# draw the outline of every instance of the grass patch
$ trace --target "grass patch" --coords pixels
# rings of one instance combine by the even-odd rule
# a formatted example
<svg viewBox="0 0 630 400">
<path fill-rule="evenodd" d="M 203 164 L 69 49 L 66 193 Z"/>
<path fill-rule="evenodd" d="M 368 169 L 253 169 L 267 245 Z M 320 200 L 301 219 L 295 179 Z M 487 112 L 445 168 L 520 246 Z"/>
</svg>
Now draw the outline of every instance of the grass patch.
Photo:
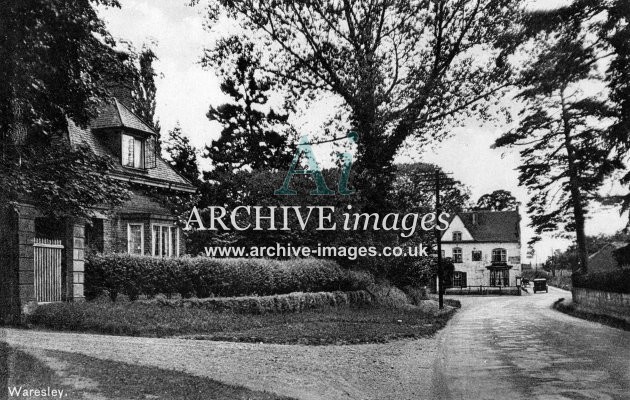
<svg viewBox="0 0 630 400">
<path fill-rule="evenodd" d="M 3 386 L 0 390 L 5 390 L 9 386 L 17 385 L 26 388 L 46 388 L 63 389 L 67 396 L 63 399 L 104 398 L 113 400 L 132 399 L 204 400 L 208 399 L 235 400 L 247 399 L 258 400 L 280 400 L 289 398 L 263 392 L 253 391 L 245 388 L 227 385 L 207 378 L 193 376 L 185 373 L 112 361 L 103 360 L 78 354 L 55 351 L 45 351 L 46 357 L 61 363 L 63 370 L 58 374 L 36 358 L 26 353 L 17 351 L 0 342 L 0 375 Z M 84 382 L 76 386 L 66 383 L 70 381 Z M 90 385 L 84 385 L 87 380 Z"/>
<path fill-rule="evenodd" d="M 606 315 L 590 313 L 579 309 L 572 301 L 566 301 L 563 297 L 553 304 L 553 308 L 559 311 L 577 318 L 583 319 L 599 323 L 620 329 L 630 331 L 630 324 L 621 319 L 611 317 Z"/>
<path fill-rule="evenodd" d="M 410 306 L 398 308 L 380 305 L 366 306 L 328 307 L 296 313 L 281 313 L 256 315 L 214 311 L 196 308 L 183 308 L 161 307 L 157 304 L 96 302 L 50 304 L 41 306 L 28 319 L 28 323 L 40 328 L 121 335 L 161 337 L 170 336 L 182 336 L 202 339 L 291 344 L 295 343 L 310 344 L 332 344 L 382 342 L 398 338 L 423 337 L 432 335 L 446 324 L 452 313 L 451 309 L 445 312 L 438 312 L 434 302 L 428 301 L 421 306 Z"/>
<path fill-rule="evenodd" d="M 8 346 L 6 343 L 0 342 L 0 399 L 4 399 L 9 397 L 8 388 L 18 387 L 33 389 L 48 388 L 63 390 L 67 393 L 72 387 L 64 385 L 60 377 L 55 374 L 55 372 L 38 359 L 31 355 Z"/>
</svg>

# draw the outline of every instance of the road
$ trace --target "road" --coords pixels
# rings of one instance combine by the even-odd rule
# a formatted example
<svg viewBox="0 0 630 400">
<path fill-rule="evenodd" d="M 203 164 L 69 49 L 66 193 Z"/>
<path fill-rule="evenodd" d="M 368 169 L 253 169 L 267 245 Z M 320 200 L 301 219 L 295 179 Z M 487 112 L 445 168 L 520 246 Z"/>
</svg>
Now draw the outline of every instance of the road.
<svg viewBox="0 0 630 400">
<path fill-rule="evenodd" d="M 574 318 L 549 308 L 555 299 L 562 297 L 570 298 L 571 293 L 550 287 L 549 293 L 540 293 L 518 297 L 461 297 L 463 308 L 440 334 L 434 380 L 435 399 L 508 399 L 512 400 L 525 399 L 551 400 L 572 399 L 630 399 L 630 332 L 625 331 Z"/>
<path fill-rule="evenodd" d="M 0 329 L 0 339 L 37 357 L 51 350 L 86 355 L 113 361 L 173 370 L 255 390 L 262 390 L 302 399 L 323 400 L 347 399 L 364 400 L 448 399 L 493 400 L 630 399 L 630 332 L 574 318 L 551 309 L 552 302 L 561 297 L 569 297 L 571 293 L 551 288 L 550 292 L 516 297 L 460 297 L 463 306 L 446 328 L 434 338 L 401 341 L 383 344 L 340 346 L 292 346 L 129 337 Z"/>
</svg>

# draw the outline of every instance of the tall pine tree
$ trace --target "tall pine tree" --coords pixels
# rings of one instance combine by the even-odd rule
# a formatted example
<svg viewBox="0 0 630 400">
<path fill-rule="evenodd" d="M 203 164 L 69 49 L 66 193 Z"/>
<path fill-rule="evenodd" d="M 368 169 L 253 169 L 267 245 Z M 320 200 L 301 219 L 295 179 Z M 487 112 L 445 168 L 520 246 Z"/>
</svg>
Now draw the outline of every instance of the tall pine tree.
<svg viewBox="0 0 630 400">
<path fill-rule="evenodd" d="M 207 152 L 204 156 L 212 160 L 214 168 L 213 174 L 229 173 L 246 168 L 254 170 L 274 170 L 287 168 L 293 156 L 291 147 L 294 136 L 293 130 L 288 123 L 288 114 L 276 112 L 268 106 L 268 102 L 271 89 L 271 79 L 261 76 L 260 63 L 251 43 L 245 43 L 236 39 L 230 42 L 228 51 L 236 55 L 231 73 L 222 81 L 221 90 L 232 99 L 232 102 L 221 105 L 216 108 L 211 107 L 207 115 L 210 120 L 219 122 L 223 127 L 220 138 L 206 147 Z"/>
<path fill-rule="evenodd" d="M 519 146 L 522 163 L 519 167 L 519 182 L 528 188 L 531 196 L 528 208 L 533 226 L 538 234 L 549 229 L 564 229 L 570 232 L 575 232 L 581 270 L 587 273 L 588 257 L 585 232 L 585 223 L 589 202 L 594 198 L 604 179 L 622 166 L 612 145 L 603 138 L 614 116 L 605 96 L 588 96 L 579 89 L 587 82 L 597 79 L 594 47 L 586 45 L 579 26 L 568 23 L 557 35 L 547 35 L 530 56 L 533 61 L 526 66 L 520 81 L 521 91 L 517 98 L 524 103 L 518 127 L 502 135 L 496 142 L 496 146 Z"/>
<path fill-rule="evenodd" d="M 184 135 L 178 122 L 178 124 L 168 133 L 168 138 L 165 144 L 165 149 L 168 154 L 168 162 L 178 173 L 190 181 L 194 186 L 199 187 L 200 183 L 200 174 L 197 156 L 197 151 L 190 143 L 190 139 Z"/>
</svg>

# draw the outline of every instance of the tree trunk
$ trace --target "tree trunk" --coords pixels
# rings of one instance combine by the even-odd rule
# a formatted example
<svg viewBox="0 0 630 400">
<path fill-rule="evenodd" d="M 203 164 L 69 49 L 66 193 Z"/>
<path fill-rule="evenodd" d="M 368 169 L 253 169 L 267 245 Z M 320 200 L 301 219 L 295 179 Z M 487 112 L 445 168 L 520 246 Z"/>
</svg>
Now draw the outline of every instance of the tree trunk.
<svg viewBox="0 0 630 400">
<path fill-rule="evenodd" d="M 571 201 L 573 209 L 578 253 L 578 258 L 580 265 L 580 269 L 583 274 L 586 274 L 588 270 L 588 255 L 585 231 L 585 219 L 582 196 L 579 181 L 579 172 L 575 160 L 575 153 L 573 148 L 571 135 L 572 131 L 572 125 L 566 107 L 563 88 L 560 93 L 562 104 L 562 112 L 563 126 L 569 171 L 569 184 L 571 196 Z"/>
</svg>

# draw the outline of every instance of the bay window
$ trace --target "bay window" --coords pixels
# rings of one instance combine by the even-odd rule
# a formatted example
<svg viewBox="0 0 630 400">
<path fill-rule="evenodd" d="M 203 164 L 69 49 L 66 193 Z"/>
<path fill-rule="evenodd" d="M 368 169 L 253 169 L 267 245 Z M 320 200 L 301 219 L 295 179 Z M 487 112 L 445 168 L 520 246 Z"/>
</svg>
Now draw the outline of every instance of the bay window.
<svg viewBox="0 0 630 400">
<path fill-rule="evenodd" d="M 163 225 L 155 224 L 152 229 L 152 255 L 159 257 L 166 257 L 179 256 L 179 232 L 176 226 L 168 225 Z"/>
</svg>

